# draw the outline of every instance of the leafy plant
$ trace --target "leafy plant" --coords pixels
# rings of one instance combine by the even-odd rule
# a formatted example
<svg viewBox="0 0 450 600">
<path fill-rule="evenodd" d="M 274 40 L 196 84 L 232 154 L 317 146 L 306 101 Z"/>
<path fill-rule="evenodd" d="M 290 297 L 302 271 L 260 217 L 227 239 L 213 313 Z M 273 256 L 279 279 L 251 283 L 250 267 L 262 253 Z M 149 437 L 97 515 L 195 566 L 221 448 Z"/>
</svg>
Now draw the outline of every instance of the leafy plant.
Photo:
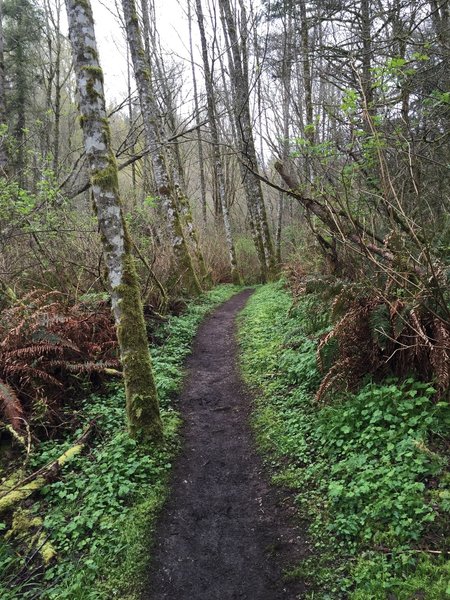
<svg viewBox="0 0 450 600">
<path fill-rule="evenodd" d="M 87 377 L 95 373 L 102 373 L 109 368 L 117 367 L 115 331 L 107 305 L 98 305 L 94 311 L 81 304 L 70 306 L 64 303 L 64 297 L 59 292 L 45 292 L 41 290 L 34 290 L 21 298 L 14 298 L 11 306 L 2 311 L 0 318 L 0 409 L 4 419 L 18 431 L 23 430 L 24 420 L 32 417 L 37 406 L 42 414 L 42 406 L 48 419 L 55 418 L 57 407 L 65 395 L 64 385 L 83 381 L 75 378 L 82 375 Z"/>
<path fill-rule="evenodd" d="M 445 553 L 450 533 L 448 526 L 449 486 L 447 443 L 450 427 L 450 408 L 446 401 L 436 402 L 436 387 L 413 378 L 386 378 L 378 382 L 367 381 L 353 393 L 334 392 L 327 407 L 313 399 L 321 382 L 314 358 L 324 330 L 311 334 L 308 316 L 314 304 L 316 311 L 328 310 L 319 293 L 297 296 L 293 310 L 291 297 L 277 284 L 259 289 L 251 298 L 241 320 L 242 369 L 247 382 L 255 388 L 257 396 L 253 421 L 257 438 L 275 482 L 291 490 L 293 502 L 302 518 L 310 521 L 309 534 L 312 549 L 311 556 L 292 568 L 286 577 L 299 577 L 311 587 L 310 598 L 363 600 L 367 598 L 407 600 L 416 597 L 432 600 L 444 598 L 448 592 L 449 562 Z M 367 327 L 385 328 L 394 315 L 377 303 L 368 312 Z M 326 349 L 322 343 L 322 361 Z M 329 349 L 332 358 L 336 349 Z"/>
<path fill-rule="evenodd" d="M 157 515 L 166 497 L 168 476 L 178 445 L 179 416 L 170 404 L 183 378 L 182 362 L 188 354 L 198 325 L 208 311 L 239 290 L 233 286 L 220 286 L 191 303 L 182 316 L 169 318 L 153 335 L 160 345 L 151 348 L 164 428 L 164 443 L 157 448 L 140 444 L 128 437 L 125 424 L 124 395 L 122 386 L 109 384 L 107 395 L 89 395 L 79 408 L 77 421 L 80 430 L 66 432 L 59 441 L 52 439 L 39 444 L 30 458 L 29 467 L 34 470 L 52 461 L 74 443 L 84 425 L 96 417 L 96 434 L 90 445 L 90 450 L 73 458 L 69 468 L 64 468 L 61 479 L 45 487 L 42 494 L 30 509 L 32 513 L 43 515 L 43 531 L 57 550 L 57 557 L 49 566 L 42 565 L 35 547 L 25 548 L 13 539 L 0 541 L 0 596 L 6 600 L 30 600 L 37 597 L 53 600 L 101 600 L 107 598 L 134 600 L 140 596 L 148 565 L 151 536 Z"/>
</svg>

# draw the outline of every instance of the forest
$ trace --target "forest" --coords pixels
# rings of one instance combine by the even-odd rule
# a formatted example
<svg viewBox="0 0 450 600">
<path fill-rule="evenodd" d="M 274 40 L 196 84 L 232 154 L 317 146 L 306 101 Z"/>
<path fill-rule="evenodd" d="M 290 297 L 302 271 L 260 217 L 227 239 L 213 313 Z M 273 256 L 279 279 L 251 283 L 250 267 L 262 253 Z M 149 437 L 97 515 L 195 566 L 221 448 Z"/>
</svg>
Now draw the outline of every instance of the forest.
<svg viewBox="0 0 450 600">
<path fill-rule="evenodd" d="M 241 598 L 256 600 L 442 600 L 450 597 L 450 177 L 450 3 L 445 0 L 0 0 L 0 597 L 5 600 L 207 600 Z"/>
</svg>

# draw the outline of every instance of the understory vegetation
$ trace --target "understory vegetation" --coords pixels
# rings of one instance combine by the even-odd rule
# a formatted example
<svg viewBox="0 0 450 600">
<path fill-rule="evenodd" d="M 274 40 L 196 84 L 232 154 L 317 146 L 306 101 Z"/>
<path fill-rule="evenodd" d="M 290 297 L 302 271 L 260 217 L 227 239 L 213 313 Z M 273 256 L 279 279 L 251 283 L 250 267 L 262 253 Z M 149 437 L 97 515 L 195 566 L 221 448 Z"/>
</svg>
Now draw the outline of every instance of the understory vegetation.
<svg viewBox="0 0 450 600">
<path fill-rule="evenodd" d="M 387 367 L 380 373 L 371 373 L 370 364 L 366 364 L 366 376 L 361 375 L 356 385 L 352 378 L 350 361 L 348 378 L 327 391 L 326 399 L 320 391 L 327 376 L 342 359 L 343 341 L 326 358 L 318 352 L 333 330 L 333 304 L 339 292 L 324 285 L 308 285 L 294 298 L 280 283 L 258 288 L 241 316 L 240 335 L 243 374 L 256 395 L 253 422 L 259 444 L 263 451 L 275 482 L 291 490 L 300 519 L 310 523 L 311 556 L 285 573 L 287 578 L 298 577 L 309 583 L 309 598 L 367 600 L 393 598 L 400 600 L 415 598 L 439 600 L 450 596 L 450 563 L 448 559 L 450 496 L 450 474 L 448 468 L 448 448 L 450 428 L 450 411 L 448 402 L 439 388 L 438 375 L 427 381 L 412 362 L 401 378 L 391 375 Z M 379 330 L 366 319 L 372 335 L 364 343 L 381 344 Z M 355 354 L 363 351 L 353 339 Z"/>
<path fill-rule="evenodd" d="M 136 599 L 145 580 L 145 569 L 148 564 L 152 529 L 156 516 L 166 497 L 168 473 L 178 446 L 177 433 L 180 420 L 172 401 L 183 377 L 182 363 L 189 351 L 198 325 L 208 311 L 231 296 L 238 288 L 231 285 L 224 285 L 209 292 L 190 304 L 184 313 L 168 319 L 153 331 L 151 352 L 164 428 L 164 442 L 158 446 L 140 443 L 129 436 L 125 422 L 123 385 L 107 383 L 97 393 L 87 392 L 76 404 L 60 408 L 59 426 L 50 439 L 40 441 L 27 452 L 16 439 L 16 453 L 8 465 L 3 465 L 2 477 L 9 472 L 9 478 L 1 484 L 2 496 L 28 475 L 51 463 L 76 444 L 82 432 L 91 426 L 92 432 L 83 449 L 71 458 L 68 467 L 63 466 L 57 480 L 50 478 L 35 496 L 31 496 L 16 510 L 0 513 L 2 533 L 6 534 L 0 540 L 0 597 L 5 600 L 38 598 L 43 599 L 93 600 L 107 598 Z"/>
<path fill-rule="evenodd" d="M 277 482 L 292 489 L 299 515 L 308 520 L 315 553 L 285 576 L 311 579 L 311 597 L 400 600 L 450 597 L 448 546 L 450 499 L 448 465 L 450 362 L 450 137 L 449 0 L 294 0 L 191 0 L 173 3 L 153 0 L 0 0 L 0 582 L 0 596 L 6 600 L 135 598 L 138 593 L 152 524 L 166 493 L 165 483 L 177 445 L 178 415 L 171 404 L 195 328 L 205 312 L 244 285 L 266 284 L 252 297 L 242 323 L 243 367 L 247 381 L 259 391 L 254 425 Z M 285 277 L 290 292 L 275 282 Z"/>
</svg>

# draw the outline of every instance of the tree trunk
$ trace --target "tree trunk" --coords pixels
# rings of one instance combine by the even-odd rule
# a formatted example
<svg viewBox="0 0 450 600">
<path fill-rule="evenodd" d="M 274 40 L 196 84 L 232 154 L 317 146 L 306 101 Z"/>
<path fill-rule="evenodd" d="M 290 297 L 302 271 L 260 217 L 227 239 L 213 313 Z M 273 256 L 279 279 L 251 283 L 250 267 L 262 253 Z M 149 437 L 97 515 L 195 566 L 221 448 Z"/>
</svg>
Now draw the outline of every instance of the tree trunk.
<svg viewBox="0 0 450 600">
<path fill-rule="evenodd" d="M 55 88 L 54 111 L 55 118 L 54 125 L 54 138 L 53 161 L 53 171 L 57 176 L 60 166 L 60 140 L 61 118 L 61 93 L 62 89 L 61 74 L 62 35 L 60 30 L 61 8 L 60 2 L 58 2 L 56 8 L 57 12 L 56 17 L 56 45 L 55 68 Z"/>
<path fill-rule="evenodd" d="M 240 277 L 237 265 L 236 255 L 232 233 L 228 206 L 225 195 L 225 185 L 223 167 L 220 153 L 219 138 L 214 100 L 215 96 L 211 70 L 209 63 L 207 46 L 201 0 L 196 0 L 196 7 L 201 43 L 207 101 L 208 118 L 213 146 L 214 168 L 215 174 L 217 178 L 217 186 L 224 226 L 226 240 L 229 257 L 231 276 L 233 283 L 240 284 Z"/>
<path fill-rule="evenodd" d="M 159 112 L 152 93 L 150 66 L 146 61 L 135 0 L 122 0 L 126 31 L 138 89 L 147 145 L 150 151 L 156 186 L 164 207 L 172 246 L 182 272 L 184 284 L 188 292 L 194 295 L 201 293 L 201 287 L 196 275 L 184 235 L 178 207 L 177 194 L 171 175 L 171 169 L 167 162 L 167 156 L 160 144 L 161 138 L 158 120 Z"/>
<path fill-rule="evenodd" d="M 246 22 L 246 16 L 243 3 L 241 3 L 241 18 L 242 26 L 241 35 L 239 40 L 236 26 L 229 0 L 218 0 L 223 14 L 224 33 L 228 37 L 231 51 L 230 75 L 234 93 L 234 117 L 236 121 L 236 128 L 240 141 L 240 159 L 246 170 L 244 180 L 249 209 L 250 217 L 253 222 L 253 236 L 261 265 L 261 276 L 263 281 L 272 277 L 276 270 L 273 246 L 269 229 L 260 180 L 254 173 L 258 171 L 258 167 L 249 102 L 248 61 L 246 46 L 246 34 L 244 30 Z"/>
<path fill-rule="evenodd" d="M 362 63 L 362 74 L 361 83 L 363 99 L 363 104 L 367 111 L 368 117 L 373 116 L 375 112 L 374 105 L 372 71 L 372 46 L 370 5 L 369 0 L 361 0 L 360 8 L 361 12 Z M 366 129 L 370 134 L 370 127 L 366 123 Z"/>
<path fill-rule="evenodd" d="M 194 99 L 194 105 L 197 130 L 197 142 L 200 178 L 200 192 L 203 222 L 205 228 L 207 223 L 207 206 L 206 187 L 204 161 L 203 145 L 201 140 L 200 119 L 198 95 L 197 82 L 194 59 L 193 49 L 192 30 L 191 1 L 188 0 L 188 13 L 189 35 L 189 48 L 190 52 Z"/>
<path fill-rule="evenodd" d="M 151 364 L 138 280 L 132 253 L 132 247 L 124 218 L 119 195 L 117 166 L 111 147 L 109 125 L 106 114 L 102 70 L 99 64 L 92 11 L 89 0 L 66 0 L 70 39 L 73 55 L 85 149 L 88 161 L 96 211 L 104 248 L 111 292 L 112 305 L 117 331 L 125 385 L 129 429 L 132 436 L 154 441 L 160 440 L 162 436 L 162 424 L 160 419 L 157 395 Z"/>
<path fill-rule="evenodd" d="M 26 176 L 25 172 L 26 162 L 26 149 L 25 151 L 26 138 L 25 134 L 26 122 L 27 87 L 26 64 L 26 56 L 24 50 L 24 45 L 22 42 L 25 33 L 24 28 L 24 14 L 21 9 L 18 14 L 17 21 L 18 40 L 16 54 L 16 74 L 15 72 L 17 92 L 16 99 L 17 120 L 14 129 L 14 135 L 17 145 L 17 156 L 16 160 L 17 178 L 21 187 L 26 187 Z"/>
<path fill-rule="evenodd" d="M 7 141 L 7 134 L 6 129 L 7 125 L 6 121 L 5 84 L 4 55 L 3 20 L 3 0 L 0 0 L 0 128 L 2 128 L 0 131 L 0 176 L 6 176 L 8 168 L 8 157 L 6 139 Z"/>
</svg>

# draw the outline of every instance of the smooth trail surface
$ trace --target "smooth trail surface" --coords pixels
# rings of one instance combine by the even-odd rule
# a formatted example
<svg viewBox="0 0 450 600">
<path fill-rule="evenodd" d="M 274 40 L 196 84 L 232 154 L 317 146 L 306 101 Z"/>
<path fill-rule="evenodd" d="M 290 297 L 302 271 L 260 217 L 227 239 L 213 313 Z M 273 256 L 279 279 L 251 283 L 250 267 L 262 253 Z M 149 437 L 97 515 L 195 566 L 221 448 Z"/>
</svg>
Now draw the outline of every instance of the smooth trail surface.
<svg viewBox="0 0 450 600">
<path fill-rule="evenodd" d="M 184 420 L 182 450 L 174 470 L 170 497 L 156 531 L 152 565 L 144 600 L 293 600 L 301 596 L 302 588 L 300 583 L 285 584 L 281 572 L 306 552 L 305 541 L 293 525 L 280 493 L 271 488 L 265 479 L 261 462 L 254 448 L 249 422 L 250 400 L 241 381 L 237 366 L 236 315 L 244 306 L 252 290 L 247 290 L 237 295 L 220 307 L 201 325 L 195 341 L 192 354 L 187 362 L 188 375 L 179 401 Z"/>
</svg>

